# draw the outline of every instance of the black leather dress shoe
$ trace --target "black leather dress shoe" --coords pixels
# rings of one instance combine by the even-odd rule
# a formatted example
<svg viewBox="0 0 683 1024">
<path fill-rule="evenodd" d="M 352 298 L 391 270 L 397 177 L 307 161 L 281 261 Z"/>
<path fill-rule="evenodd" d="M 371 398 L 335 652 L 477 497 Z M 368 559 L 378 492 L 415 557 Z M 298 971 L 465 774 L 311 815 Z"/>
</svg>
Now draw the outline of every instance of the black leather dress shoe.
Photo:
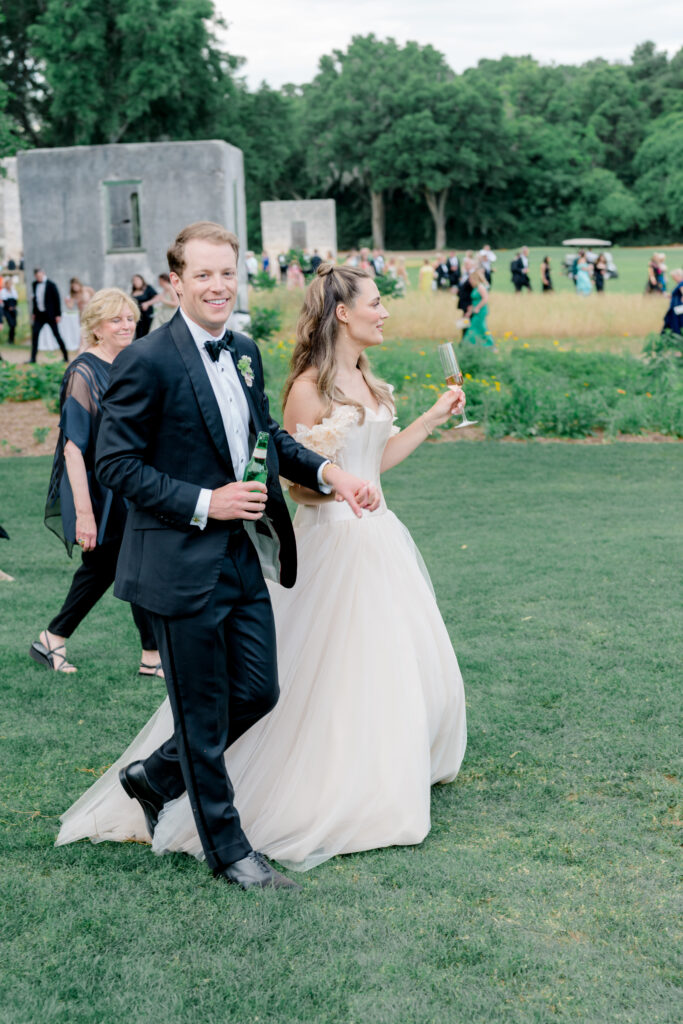
<svg viewBox="0 0 683 1024">
<path fill-rule="evenodd" d="M 140 804 L 143 810 L 147 827 L 151 837 L 153 838 L 159 815 L 165 803 L 164 798 L 151 787 L 142 762 L 136 761 L 119 771 L 119 780 L 126 794 L 132 799 L 136 799 Z"/>
<path fill-rule="evenodd" d="M 239 885 L 244 890 L 252 888 L 274 888 L 301 891 L 301 886 L 291 880 L 273 868 L 263 854 L 257 851 L 251 851 L 247 856 L 231 864 L 216 875 L 231 883 Z"/>
</svg>

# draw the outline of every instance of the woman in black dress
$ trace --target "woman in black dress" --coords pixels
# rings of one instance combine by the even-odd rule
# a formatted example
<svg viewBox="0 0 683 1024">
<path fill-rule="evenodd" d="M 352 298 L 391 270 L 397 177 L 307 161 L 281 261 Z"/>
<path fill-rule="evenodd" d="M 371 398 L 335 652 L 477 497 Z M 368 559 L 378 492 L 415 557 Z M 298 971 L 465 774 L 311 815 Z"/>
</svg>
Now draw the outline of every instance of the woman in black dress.
<svg viewBox="0 0 683 1024">
<path fill-rule="evenodd" d="M 593 268 L 593 278 L 597 294 L 598 293 L 604 293 L 604 287 L 605 277 L 607 273 L 607 262 L 604 253 L 600 253 L 595 262 Z"/>
<path fill-rule="evenodd" d="M 154 314 L 154 308 L 151 301 L 157 294 L 156 290 L 150 285 L 145 280 L 140 274 L 134 274 L 131 283 L 131 294 L 137 304 L 140 314 L 135 333 L 136 339 L 146 336 L 150 331 Z"/>
<path fill-rule="evenodd" d="M 135 302 L 120 289 L 108 288 L 96 293 L 83 311 L 81 323 L 88 348 L 70 363 L 63 379 L 60 394 L 60 432 L 55 454 L 45 510 L 45 525 L 63 541 L 70 556 L 75 543 L 82 549 L 82 563 L 76 571 L 69 592 L 61 609 L 30 648 L 31 658 L 49 669 L 69 673 L 77 670 L 66 659 L 65 642 L 113 582 L 126 518 L 126 506 L 123 499 L 98 483 L 94 473 L 95 449 L 101 417 L 101 399 L 109 384 L 111 364 L 121 350 L 132 342 L 139 313 Z M 130 606 L 143 643 L 140 675 L 161 675 L 160 659 L 147 613 L 141 608 Z"/>
<path fill-rule="evenodd" d="M 553 287 L 551 273 L 551 261 L 550 257 L 546 255 L 542 261 L 540 269 L 541 277 L 542 291 L 547 292 L 552 291 Z"/>
</svg>

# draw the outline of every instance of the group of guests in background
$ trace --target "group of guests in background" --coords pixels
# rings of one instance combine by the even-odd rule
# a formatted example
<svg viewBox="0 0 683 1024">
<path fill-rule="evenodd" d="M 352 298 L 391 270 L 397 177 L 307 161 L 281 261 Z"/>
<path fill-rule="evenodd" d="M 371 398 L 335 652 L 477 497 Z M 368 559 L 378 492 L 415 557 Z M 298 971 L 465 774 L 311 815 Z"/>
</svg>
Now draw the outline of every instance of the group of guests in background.
<svg viewBox="0 0 683 1024">
<path fill-rule="evenodd" d="M 53 351 L 59 349 L 66 363 L 69 359 L 69 353 L 83 352 L 90 342 L 81 322 L 83 313 L 94 294 L 94 289 L 76 277 L 70 278 L 69 291 L 62 304 L 58 286 L 49 279 L 42 268 L 35 268 L 32 286 L 32 304 L 31 308 L 32 340 L 30 363 L 36 363 L 38 351 Z M 130 296 L 138 311 L 135 333 L 135 338 L 141 338 L 171 318 L 178 307 L 178 300 L 167 273 L 160 273 L 157 280 L 157 289 L 148 283 L 142 274 L 133 274 L 130 287 Z M 15 288 L 4 286 L 0 292 L 0 300 L 10 327 L 10 343 L 14 343 L 18 297 Z"/>
</svg>

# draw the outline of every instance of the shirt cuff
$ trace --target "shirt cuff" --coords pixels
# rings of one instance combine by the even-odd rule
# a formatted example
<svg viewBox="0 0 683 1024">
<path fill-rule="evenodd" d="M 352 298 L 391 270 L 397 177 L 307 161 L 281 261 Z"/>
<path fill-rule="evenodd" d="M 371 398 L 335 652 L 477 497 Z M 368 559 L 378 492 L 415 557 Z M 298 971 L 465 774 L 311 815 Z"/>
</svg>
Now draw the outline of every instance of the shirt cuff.
<svg viewBox="0 0 683 1024">
<path fill-rule="evenodd" d="M 324 468 L 328 465 L 331 465 L 331 461 L 327 459 L 318 467 L 317 477 L 319 488 L 321 493 L 326 495 L 332 493 L 333 488 L 324 482 L 323 475 Z"/>
<path fill-rule="evenodd" d="M 202 531 L 207 525 L 209 508 L 212 494 L 212 490 L 202 488 L 191 520 L 191 525 L 196 526 Z"/>
</svg>

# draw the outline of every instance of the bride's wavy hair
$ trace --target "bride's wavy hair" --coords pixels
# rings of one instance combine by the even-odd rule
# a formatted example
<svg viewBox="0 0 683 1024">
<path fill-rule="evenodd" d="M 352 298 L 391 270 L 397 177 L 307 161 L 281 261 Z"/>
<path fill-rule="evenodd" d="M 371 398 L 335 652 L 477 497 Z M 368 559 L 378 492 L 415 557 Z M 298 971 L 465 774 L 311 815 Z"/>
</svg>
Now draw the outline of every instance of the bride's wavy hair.
<svg viewBox="0 0 683 1024">
<path fill-rule="evenodd" d="M 363 279 L 370 279 L 370 275 L 363 270 L 350 266 L 336 266 L 331 263 L 322 263 L 307 290 L 296 328 L 296 342 L 290 364 L 290 371 L 284 387 L 283 408 L 295 381 L 307 368 L 314 367 L 318 370 L 317 383 L 318 392 L 325 402 L 324 416 L 329 415 L 334 404 L 352 406 L 359 410 L 361 423 L 366 412 L 362 404 L 344 394 L 335 383 L 336 371 L 336 342 L 339 331 L 339 321 L 336 315 L 337 305 L 342 304 L 352 308 L 357 299 Z M 359 356 L 357 365 L 375 399 L 393 411 L 394 405 L 390 386 L 373 375 L 365 352 Z"/>
</svg>

